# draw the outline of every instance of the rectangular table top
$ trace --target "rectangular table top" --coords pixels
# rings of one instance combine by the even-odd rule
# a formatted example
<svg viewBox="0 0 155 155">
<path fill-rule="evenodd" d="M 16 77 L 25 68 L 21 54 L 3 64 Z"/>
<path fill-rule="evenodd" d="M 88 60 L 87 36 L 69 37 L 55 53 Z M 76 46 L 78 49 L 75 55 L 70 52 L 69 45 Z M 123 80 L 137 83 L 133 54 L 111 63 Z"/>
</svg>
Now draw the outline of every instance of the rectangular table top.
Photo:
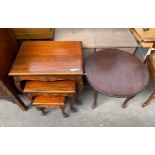
<svg viewBox="0 0 155 155">
<path fill-rule="evenodd" d="M 81 75 L 83 74 L 82 53 L 82 46 L 80 41 L 25 41 L 21 46 L 18 53 L 15 61 L 9 73 L 10 76 L 29 75 Z"/>
</svg>

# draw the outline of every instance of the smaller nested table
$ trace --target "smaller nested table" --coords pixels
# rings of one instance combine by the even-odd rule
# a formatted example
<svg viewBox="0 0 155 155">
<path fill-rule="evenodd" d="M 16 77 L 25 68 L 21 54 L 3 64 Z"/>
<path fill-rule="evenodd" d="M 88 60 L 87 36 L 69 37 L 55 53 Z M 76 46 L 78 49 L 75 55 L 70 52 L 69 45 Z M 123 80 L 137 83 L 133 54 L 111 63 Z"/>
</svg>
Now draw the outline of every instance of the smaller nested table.
<svg viewBox="0 0 155 155">
<path fill-rule="evenodd" d="M 136 95 L 144 90 L 148 83 L 149 79 L 149 75 L 148 71 L 146 67 L 136 56 L 126 52 L 116 49 L 105 49 L 96 52 L 88 57 L 88 58 L 85 65 L 85 70 L 87 78 L 89 83 L 94 89 L 94 99 L 93 108 L 95 108 L 97 104 L 96 102 L 97 100 L 97 96 L 98 92 L 111 96 L 118 97 L 126 98 L 122 106 L 124 109 L 127 105 L 128 101 L 134 97 Z"/>
</svg>

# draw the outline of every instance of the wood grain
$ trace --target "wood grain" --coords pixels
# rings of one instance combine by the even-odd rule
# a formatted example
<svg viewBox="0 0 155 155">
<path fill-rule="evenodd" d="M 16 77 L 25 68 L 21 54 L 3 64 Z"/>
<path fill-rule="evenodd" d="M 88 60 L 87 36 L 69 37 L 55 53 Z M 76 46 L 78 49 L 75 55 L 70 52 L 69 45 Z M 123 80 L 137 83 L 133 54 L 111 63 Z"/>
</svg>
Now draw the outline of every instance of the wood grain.
<svg viewBox="0 0 155 155">
<path fill-rule="evenodd" d="M 49 39 L 47 38 L 52 39 L 54 35 L 54 29 L 50 28 L 14 28 L 12 29 L 15 35 L 16 39 Z"/>
<path fill-rule="evenodd" d="M 10 76 L 29 75 L 81 75 L 83 74 L 83 70 L 82 65 L 83 67 L 82 60 L 82 49 L 81 42 L 73 41 L 56 41 L 58 42 L 50 41 L 25 41 L 21 46 L 15 61 L 9 74 Z"/>
<path fill-rule="evenodd" d="M 13 101 L 15 103 L 24 111 L 28 109 L 27 108 L 26 106 L 18 96 L 17 91 L 14 85 L 13 80 L 11 77 L 8 77 L 8 73 L 13 62 L 16 56 L 17 52 L 16 42 L 14 37 L 10 29 L 4 29 L 0 28 L 0 84 L 1 90 L 3 90 Z"/>
<path fill-rule="evenodd" d="M 35 98 L 32 104 L 36 106 L 43 107 L 55 107 L 64 106 L 65 104 L 65 97 L 59 96 L 61 97 L 53 97 L 43 96 L 39 96 Z"/>
<path fill-rule="evenodd" d="M 38 93 L 36 92 L 49 93 L 75 93 L 75 81 L 61 81 L 49 82 L 45 81 L 47 82 L 39 81 L 28 81 L 25 86 L 24 91 L 25 92 L 34 92 Z"/>
<path fill-rule="evenodd" d="M 21 80 L 29 80 L 44 81 L 50 81 L 65 80 L 74 80 L 82 78 L 80 77 L 82 76 L 74 75 L 21 75 L 23 76 L 19 76 L 17 77 Z"/>
<path fill-rule="evenodd" d="M 104 49 L 92 55 L 87 59 L 85 69 L 88 81 L 94 88 L 95 89 L 110 96 L 122 97 L 126 97 L 133 96 L 139 93 L 145 89 L 147 85 L 149 80 L 149 76 L 148 71 L 145 65 L 138 58 L 133 55 L 123 51 L 115 49 Z"/>
</svg>

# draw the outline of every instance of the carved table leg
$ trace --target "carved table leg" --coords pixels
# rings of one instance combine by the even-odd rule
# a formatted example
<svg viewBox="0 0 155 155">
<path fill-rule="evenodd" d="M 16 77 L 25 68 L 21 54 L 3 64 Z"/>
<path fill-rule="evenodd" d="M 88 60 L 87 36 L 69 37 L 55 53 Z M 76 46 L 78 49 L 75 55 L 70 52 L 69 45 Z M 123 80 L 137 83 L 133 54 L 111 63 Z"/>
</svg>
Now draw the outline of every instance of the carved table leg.
<svg viewBox="0 0 155 155">
<path fill-rule="evenodd" d="M 31 93 L 27 93 L 27 95 L 30 101 L 32 102 L 33 101 L 33 97 Z"/>
<path fill-rule="evenodd" d="M 70 104 L 70 110 L 73 112 L 77 112 L 77 110 L 74 106 L 75 100 L 75 95 L 73 94 L 70 99 L 71 99 Z"/>
<path fill-rule="evenodd" d="M 35 108 L 40 111 L 41 111 L 41 115 L 44 116 L 46 115 L 45 108 L 37 107 Z"/>
<path fill-rule="evenodd" d="M 95 89 L 94 92 L 94 101 L 92 107 L 93 109 L 96 108 L 97 104 L 97 101 L 98 93 Z"/>
<path fill-rule="evenodd" d="M 14 82 L 17 89 L 22 93 L 23 93 L 23 91 L 21 87 L 21 81 L 18 77 L 14 77 Z"/>
<path fill-rule="evenodd" d="M 143 103 L 142 107 L 144 107 L 148 105 L 154 98 L 155 100 L 155 91 L 154 91 L 147 100 Z"/>
<path fill-rule="evenodd" d="M 66 118 L 69 116 L 65 111 L 65 106 L 62 106 L 60 107 L 63 117 Z"/>
<path fill-rule="evenodd" d="M 131 97 L 126 98 L 122 105 L 122 108 L 126 108 L 129 100 L 130 100 L 135 96 L 131 96 Z"/>
<path fill-rule="evenodd" d="M 80 92 L 81 94 L 84 88 L 82 77 L 80 77 L 77 81 L 77 88 L 80 96 Z"/>
<path fill-rule="evenodd" d="M 29 106 L 28 105 L 29 110 L 32 106 L 32 103 L 34 98 L 31 93 L 27 93 L 27 95 L 29 99 L 31 102 Z"/>
<path fill-rule="evenodd" d="M 76 105 L 81 105 L 82 104 L 80 98 L 79 100 L 80 95 L 82 92 L 84 88 L 82 78 L 81 76 L 77 81 L 76 84 L 77 89 L 76 92 L 77 90 L 76 96 L 76 100 L 78 104 Z"/>
<path fill-rule="evenodd" d="M 83 91 L 84 87 L 82 77 L 80 77 L 80 79 L 78 81 L 79 89 L 80 93 Z"/>
</svg>

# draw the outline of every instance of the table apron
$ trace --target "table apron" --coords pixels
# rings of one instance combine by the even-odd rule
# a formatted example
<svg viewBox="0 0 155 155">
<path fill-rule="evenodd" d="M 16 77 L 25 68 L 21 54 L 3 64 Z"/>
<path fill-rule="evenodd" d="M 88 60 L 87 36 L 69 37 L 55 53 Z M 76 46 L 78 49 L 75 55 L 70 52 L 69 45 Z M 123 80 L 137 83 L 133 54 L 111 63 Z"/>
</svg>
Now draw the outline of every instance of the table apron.
<svg viewBox="0 0 155 155">
<path fill-rule="evenodd" d="M 17 76 L 17 78 L 21 81 L 25 80 L 29 80 L 44 81 L 49 81 L 64 80 L 77 80 L 81 78 L 81 76 L 77 75 L 29 75 L 27 76 Z"/>
</svg>

